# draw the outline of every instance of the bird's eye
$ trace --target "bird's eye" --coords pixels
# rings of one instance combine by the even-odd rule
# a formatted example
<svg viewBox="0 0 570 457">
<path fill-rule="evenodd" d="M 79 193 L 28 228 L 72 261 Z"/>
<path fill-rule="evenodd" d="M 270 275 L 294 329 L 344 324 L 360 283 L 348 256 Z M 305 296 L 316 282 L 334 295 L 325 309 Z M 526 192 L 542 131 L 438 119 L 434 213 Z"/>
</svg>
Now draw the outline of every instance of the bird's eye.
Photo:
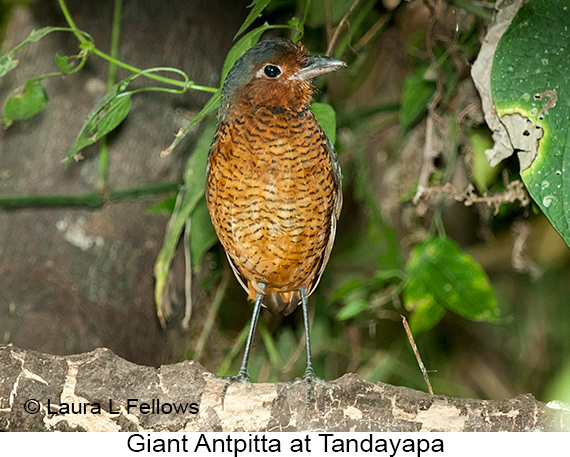
<svg viewBox="0 0 570 457">
<path fill-rule="evenodd" d="M 281 75 L 282 71 L 281 70 L 278 66 L 271 64 L 267 64 L 264 68 L 264 73 L 267 77 L 272 79 L 276 78 Z"/>
</svg>

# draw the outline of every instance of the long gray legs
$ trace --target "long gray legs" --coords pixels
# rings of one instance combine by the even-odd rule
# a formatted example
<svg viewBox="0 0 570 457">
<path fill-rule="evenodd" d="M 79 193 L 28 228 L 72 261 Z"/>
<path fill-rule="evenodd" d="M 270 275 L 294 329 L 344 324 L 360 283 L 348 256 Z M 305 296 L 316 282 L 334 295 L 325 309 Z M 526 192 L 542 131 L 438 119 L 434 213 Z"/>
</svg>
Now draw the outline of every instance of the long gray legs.
<svg viewBox="0 0 570 457">
<path fill-rule="evenodd" d="M 308 303 L 307 288 L 300 288 L 299 291 L 301 295 L 301 301 L 303 316 L 303 321 L 305 330 L 306 352 L 306 369 L 302 378 L 298 378 L 292 381 L 289 385 L 292 385 L 303 381 L 308 383 L 306 401 L 308 405 L 311 401 L 312 392 L 314 383 L 318 383 L 333 389 L 334 385 L 318 377 L 315 373 L 312 364 L 311 358 L 310 337 L 310 333 L 308 313 Z"/>
<path fill-rule="evenodd" d="M 226 384 L 224 386 L 221 393 L 221 399 L 223 404 L 225 396 L 230 385 L 235 382 L 242 382 L 249 386 L 252 384 L 247 370 L 247 366 L 251 350 L 256 327 L 261 308 L 264 295 L 261 293 L 257 293 L 253 312 L 242 362 L 238 375 L 227 378 Z M 265 284 L 259 283 L 260 288 L 265 292 Z"/>
<path fill-rule="evenodd" d="M 312 392 L 314 383 L 319 383 L 333 389 L 335 386 L 316 376 L 312 365 L 310 341 L 310 333 L 308 311 L 308 297 L 306 288 L 300 288 L 301 302 L 305 332 L 306 352 L 306 369 L 303 376 L 292 381 L 289 385 L 295 384 L 299 382 L 307 382 L 307 405 L 311 400 Z M 241 366 L 237 375 L 227 378 L 226 376 L 226 382 L 221 392 L 222 405 L 227 392 L 230 385 L 235 382 L 242 382 L 249 386 L 252 384 L 247 370 L 247 366 L 251 350 L 256 327 L 260 312 L 264 295 L 263 293 L 257 293 L 253 312 Z M 266 285 L 259 283 L 260 288 L 265 292 Z"/>
</svg>

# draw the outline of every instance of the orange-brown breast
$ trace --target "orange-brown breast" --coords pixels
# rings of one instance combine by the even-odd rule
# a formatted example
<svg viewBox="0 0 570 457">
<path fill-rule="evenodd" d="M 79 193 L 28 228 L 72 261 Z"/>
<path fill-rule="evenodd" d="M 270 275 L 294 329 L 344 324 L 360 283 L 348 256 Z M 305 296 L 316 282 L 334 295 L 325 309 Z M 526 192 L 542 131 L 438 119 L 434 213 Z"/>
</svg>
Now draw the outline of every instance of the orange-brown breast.
<svg viewBox="0 0 570 457">
<path fill-rule="evenodd" d="M 330 249 L 328 244 L 336 219 L 335 209 L 339 207 L 339 177 L 336 172 L 326 136 L 308 109 L 298 112 L 260 108 L 254 114 L 245 110 L 242 116 L 232 119 L 231 123 L 221 123 L 210 153 L 206 194 L 209 209 L 216 232 L 242 285 L 248 290 L 251 298 L 260 290 L 256 283 L 266 284 L 266 293 L 279 292 L 285 301 L 292 299 L 292 294 L 285 294 L 305 287 L 310 290 L 317 280 Z"/>
</svg>

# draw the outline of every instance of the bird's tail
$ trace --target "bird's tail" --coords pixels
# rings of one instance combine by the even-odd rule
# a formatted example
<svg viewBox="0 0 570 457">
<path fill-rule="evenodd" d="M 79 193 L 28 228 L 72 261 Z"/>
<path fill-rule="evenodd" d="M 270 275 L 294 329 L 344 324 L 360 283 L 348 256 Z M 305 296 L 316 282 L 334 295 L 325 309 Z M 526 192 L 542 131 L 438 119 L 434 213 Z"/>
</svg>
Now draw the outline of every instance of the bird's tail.
<svg viewBox="0 0 570 457">
<path fill-rule="evenodd" d="M 268 310 L 273 313 L 276 314 L 280 313 L 284 315 L 287 315 L 293 312 L 299 304 L 301 300 L 300 293 L 296 290 L 291 292 L 285 292 L 281 293 L 275 292 L 270 292 L 265 295 L 263 303 Z"/>
</svg>

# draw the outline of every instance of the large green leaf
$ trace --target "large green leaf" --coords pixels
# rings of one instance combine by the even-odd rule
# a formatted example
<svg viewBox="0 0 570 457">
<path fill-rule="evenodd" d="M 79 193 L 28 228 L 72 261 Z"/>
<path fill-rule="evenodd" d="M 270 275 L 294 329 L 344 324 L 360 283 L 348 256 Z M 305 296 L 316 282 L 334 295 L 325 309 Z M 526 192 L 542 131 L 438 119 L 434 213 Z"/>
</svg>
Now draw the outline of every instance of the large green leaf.
<svg viewBox="0 0 570 457">
<path fill-rule="evenodd" d="M 155 281 L 155 300 L 157 308 L 157 314 L 161 323 L 165 324 L 165 305 L 164 298 L 170 266 L 183 231 L 187 221 L 194 217 L 193 213 L 201 199 L 203 199 L 205 186 L 207 159 L 210 145 L 216 129 L 216 123 L 214 118 L 209 118 L 194 149 L 187 162 L 184 173 L 184 180 L 185 184 L 178 196 L 175 208 L 169 221 L 164 241 L 154 266 Z M 198 214 L 197 225 L 201 227 L 206 226 L 203 215 Z M 202 255 L 194 243 L 193 254 L 201 258 Z M 206 242 L 209 243 L 211 238 L 206 235 Z M 189 229 L 194 230 L 192 221 Z"/>
<path fill-rule="evenodd" d="M 491 76 L 492 96 L 499 116 L 509 132 L 510 139 L 521 160 L 521 176 L 530 194 L 566 242 L 570 245 L 570 84 L 570 3 L 566 0 L 532 0 L 521 7 L 501 39 L 496 49 Z"/>
<path fill-rule="evenodd" d="M 494 322 L 497 318 L 498 312 L 496 296 L 485 272 L 475 260 L 464 252 L 449 238 L 439 237 L 420 244 L 412 250 L 406 269 L 408 280 L 404 292 L 404 302 L 406 309 L 412 312 L 410 323 L 412 331 L 419 332 L 428 330 L 439 322 L 443 316 L 445 308 L 471 320 Z"/>
</svg>

